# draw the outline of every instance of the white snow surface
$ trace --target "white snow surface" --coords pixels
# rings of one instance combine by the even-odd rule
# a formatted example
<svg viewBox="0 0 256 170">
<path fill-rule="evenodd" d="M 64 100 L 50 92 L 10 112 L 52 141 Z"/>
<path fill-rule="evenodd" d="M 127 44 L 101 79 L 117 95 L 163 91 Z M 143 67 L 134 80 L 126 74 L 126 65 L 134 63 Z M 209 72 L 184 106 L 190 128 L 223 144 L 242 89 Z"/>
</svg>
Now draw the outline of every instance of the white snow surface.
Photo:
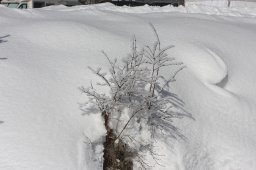
<svg viewBox="0 0 256 170">
<path fill-rule="evenodd" d="M 91 81 L 98 81 L 86 66 L 108 68 L 108 64 L 100 51 L 104 50 L 111 58 L 122 58 L 130 51 L 132 36 L 136 35 L 139 46 L 152 42 L 154 37 L 148 23 L 154 24 L 164 45 L 176 45 L 168 53 L 186 64 L 187 68 L 180 72 L 176 82 L 172 84 L 172 89 L 186 102 L 186 108 L 193 116 L 195 120 L 184 118 L 176 123 L 188 140 L 166 141 L 158 141 L 157 150 L 161 157 L 160 165 L 151 162 L 156 170 L 256 170 L 256 75 L 256 50 L 255 46 L 256 38 L 256 8 L 222 8 L 193 5 L 175 8 L 170 6 L 162 7 L 116 7 L 107 3 L 98 5 L 70 7 L 56 6 L 39 9 L 22 10 L 10 9 L 0 6 L 0 38 L 0 58 L 8 58 L 0 61 L 0 170 L 89 170 L 100 169 L 102 147 L 93 148 L 98 154 L 98 160 L 93 155 L 88 140 L 102 142 L 102 137 L 105 133 L 100 115 L 83 115 L 78 104 L 88 99 L 77 88 L 82 86 L 88 86 Z M 165 70 L 164 74 L 168 77 L 172 70 Z"/>
<path fill-rule="evenodd" d="M 256 7 L 256 1 L 254 0 L 185 0 L 185 4 L 187 5 L 191 4 L 202 5 L 210 6 L 223 7 L 228 7 L 228 5 L 231 7 Z"/>
</svg>

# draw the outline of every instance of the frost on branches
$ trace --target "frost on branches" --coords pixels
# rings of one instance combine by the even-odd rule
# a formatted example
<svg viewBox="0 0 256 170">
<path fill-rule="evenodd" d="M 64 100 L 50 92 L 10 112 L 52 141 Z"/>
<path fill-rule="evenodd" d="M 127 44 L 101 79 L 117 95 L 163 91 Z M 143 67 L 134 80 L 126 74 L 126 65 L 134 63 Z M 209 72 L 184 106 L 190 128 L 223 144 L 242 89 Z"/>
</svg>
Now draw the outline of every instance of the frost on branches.
<svg viewBox="0 0 256 170">
<path fill-rule="evenodd" d="M 110 60 L 108 56 L 103 52 L 110 65 L 109 72 L 103 72 L 101 68 L 97 69 L 89 68 L 93 73 L 103 80 L 97 86 L 105 86 L 109 89 L 109 93 L 99 93 L 92 84 L 90 88 L 80 88 L 90 99 L 90 103 L 91 107 L 97 107 L 100 111 L 102 115 L 107 133 L 104 145 L 104 157 L 103 169 L 131 169 L 134 165 L 146 168 L 148 164 L 142 159 L 142 155 L 149 153 L 154 158 L 156 155 L 153 148 L 154 143 L 154 139 L 164 137 L 176 138 L 179 137 L 183 138 L 183 136 L 173 124 L 173 119 L 186 117 L 191 115 L 185 111 L 183 101 L 175 94 L 169 90 L 170 83 L 175 81 L 177 74 L 186 67 L 180 62 L 176 62 L 175 58 L 167 56 L 167 51 L 174 46 L 162 47 L 156 29 L 151 25 L 155 34 L 156 40 L 153 45 L 147 46 L 141 49 L 137 48 L 136 40 L 134 37 L 131 53 L 123 60 L 121 65 L 117 60 Z M 161 75 L 161 69 L 165 67 L 173 67 L 178 68 L 168 78 Z"/>
</svg>

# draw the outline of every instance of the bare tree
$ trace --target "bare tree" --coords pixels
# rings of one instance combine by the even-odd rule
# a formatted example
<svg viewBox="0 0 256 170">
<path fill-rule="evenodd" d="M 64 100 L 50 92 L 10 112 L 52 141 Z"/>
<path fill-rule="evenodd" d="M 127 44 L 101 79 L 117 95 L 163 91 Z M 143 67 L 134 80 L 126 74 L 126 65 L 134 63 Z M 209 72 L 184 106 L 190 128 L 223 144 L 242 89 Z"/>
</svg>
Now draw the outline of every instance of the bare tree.
<svg viewBox="0 0 256 170">
<path fill-rule="evenodd" d="M 91 103 L 101 111 L 107 133 L 104 145 L 104 158 L 103 169 L 113 168 L 114 169 L 132 169 L 133 163 L 135 159 L 140 163 L 142 167 L 148 165 L 141 158 L 140 153 L 145 151 L 151 153 L 153 157 L 156 155 L 153 151 L 152 140 L 147 139 L 165 135 L 172 138 L 183 137 L 178 128 L 173 125 L 173 119 L 178 118 L 182 118 L 185 116 L 192 117 L 185 111 L 183 101 L 175 94 L 169 91 L 169 87 L 170 83 L 176 81 L 177 74 L 185 67 L 182 62 L 175 61 L 175 58 L 168 56 L 167 51 L 174 46 L 169 46 L 162 48 L 158 34 L 154 26 L 151 25 L 156 37 L 156 41 L 151 45 L 146 46 L 138 51 L 135 37 L 134 39 L 131 52 L 128 57 L 124 58 L 122 64 L 119 64 L 118 60 L 112 60 L 103 52 L 110 65 L 110 69 L 108 73 L 103 72 L 101 68 L 95 69 L 89 68 L 93 73 L 102 79 L 102 82 L 96 85 L 105 86 L 109 88 L 109 94 L 106 93 L 100 94 L 92 84 L 89 88 L 82 87 L 81 90 L 91 99 Z M 167 78 L 161 75 L 161 69 L 165 67 L 179 67 Z M 148 132 L 151 136 L 141 136 L 142 132 Z"/>
</svg>

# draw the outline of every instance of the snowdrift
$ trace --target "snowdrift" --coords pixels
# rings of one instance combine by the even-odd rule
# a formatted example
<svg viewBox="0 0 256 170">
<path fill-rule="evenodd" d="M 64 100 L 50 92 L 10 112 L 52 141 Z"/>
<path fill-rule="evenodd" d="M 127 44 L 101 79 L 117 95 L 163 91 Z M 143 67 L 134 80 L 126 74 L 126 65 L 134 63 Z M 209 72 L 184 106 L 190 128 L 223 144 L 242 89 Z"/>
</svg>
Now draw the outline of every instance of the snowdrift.
<svg viewBox="0 0 256 170">
<path fill-rule="evenodd" d="M 186 64 L 187 68 L 177 76 L 177 82 L 172 84 L 172 89 L 186 102 L 186 109 L 190 111 L 195 120 L 187 119 L 175 122 L 188 140 L 168 141 L 158 141 L 158 151 L 161 156 L 160 166 L 153 161 L 149 163 L 155 166 L 151 169 L 182 170 L 256 170 L 256 92 L 255 87 L 256 77 L 255 65 L 256 43 L 256 10 L 252 8 L 204 8 L 194 5 L 185 8 L 161 7 L 116 7 L 110 4 L 102 4 L 90 6 L 80 6 L 69 8 L 62 6 L 47 7 L 42 9 L 24 10 L 8 9 L 0 5 L 0 58 L 8 58 L 0 62 L 0 169 L 7 170 L 26 170 L 30 169 L 45 170 L 73 170 L 78 169 L 85 170 L 100 169 L 101 147 L 89 148 L 88 139 L 101 142 L 105 132 L 100 117 L 95 115 L 83 116 L 78 104 L 87 100 L 78 89 L 82 85 L 86 86 L 97 80 L 87 68 L 89 66 L 96 68 L 100 66 L 104 69 L 108 69 L 108 65 L 101 53 L 103 49 L 111 58 L 120 58 L 125 56 L 130 50 L 133 35 L 137 37 L 138 45 L 142 46 L 153 41 L 154 37 L 148 23 L 153 23 L 158 31 L 162 44 L 176 46 L 168 53 Z M 98 153 L 98 158 L 92 157 L 92 148 Z M 163 74 L 169 75 L 172 70 L 165 70 Z"/>
</svg>

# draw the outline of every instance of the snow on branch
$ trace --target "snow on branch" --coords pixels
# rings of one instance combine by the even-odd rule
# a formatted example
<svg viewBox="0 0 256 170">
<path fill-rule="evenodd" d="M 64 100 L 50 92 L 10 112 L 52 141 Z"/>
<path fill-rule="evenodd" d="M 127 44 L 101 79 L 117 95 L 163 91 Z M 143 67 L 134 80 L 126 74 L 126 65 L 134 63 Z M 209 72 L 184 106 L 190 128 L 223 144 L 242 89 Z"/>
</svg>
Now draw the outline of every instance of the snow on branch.
<svg viewBox="0 0 256 170">
<path fill-rule="evenodd" d="M 185 117 L 193 118 L 184 108 L 184 102 L 174 93 L 168 90 L 169 85 L 176 80 L 177 75 L 185 68 L 184 64 L 181 62 L 177 62 L 174 57 L 169 57 L 168 52 L 173 46 L 161 47 L 160 38 L 154 26 L 150 24 L 155 35 L 156 39 L 153 45 L 147 45 L 139 50 L 137 46 L 136 38 L 133 39 L 131 51 L 128 56 L 124 58 L 120 65 L 117 59 L 111 60 L 105 52 L 102 52 L 110 65 L 110 68 L 108 72 L 103 72 L 101 68 L 95 69 L 89 68 L 94 74 L 102 80 L 98 85 L 107 87 L 110 93 L 106 94 L 101 94 L 92 86 L 88 88 L 81 88 L 81 91 L 91 98 L 91 102 L 98 107 L 104 117 L 105 126 L 109 133 L 114 133 L 114 141 L 123 140 L 129 140 L 133 138 L 146 138 L 141 135 L 143 131 L 147 131 L 151 134 L 150 138 L 163 135 L 172 138 L 184 138 L 184 137 L 178 128 L 173 125 L 173 120 Z M 168 78 L 160 74 L 162 67 L 172 67 L 176 68 L 176 71 L 172 72 Z M 139 145 L 134 143 L 129 143 L 129 146 L 138 150 Z"/>
</svg>

